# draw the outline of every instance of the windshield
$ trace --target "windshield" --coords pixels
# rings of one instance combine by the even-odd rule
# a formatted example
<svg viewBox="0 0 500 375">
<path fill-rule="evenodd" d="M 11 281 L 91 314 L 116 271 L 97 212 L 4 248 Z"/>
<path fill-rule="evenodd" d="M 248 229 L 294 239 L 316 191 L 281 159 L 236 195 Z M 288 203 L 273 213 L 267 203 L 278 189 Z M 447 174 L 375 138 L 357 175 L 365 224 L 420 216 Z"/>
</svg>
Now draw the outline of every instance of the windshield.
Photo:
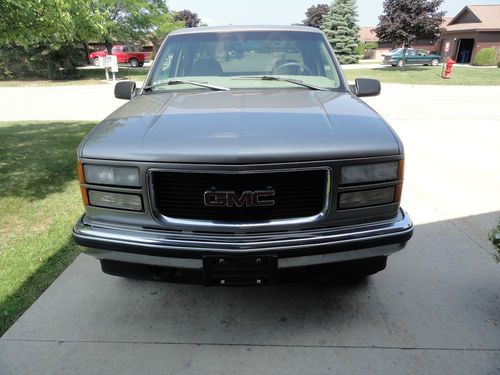
<svg viewBox="0 0 500 375">
<path fill-rule="evenodd" d="M 273 76 L 292 79 L 301 83 L 323 89 L 336 90 L 342 87 L 338 72 L 323 36 L 318 33 L 289 31 L 243 32 L 209 32 L 170 36 L 155 63 L 151 76 L 146 85 L 156 91 L 201 89 L 189 84 L 164 85 L 160 84 L 171 80 L 195 82 L 231 88 L 290 88 L 299 89 L 304 87 L 285 80 L 259 79 L 247 79 L 251 77 Z"/>
</svg>

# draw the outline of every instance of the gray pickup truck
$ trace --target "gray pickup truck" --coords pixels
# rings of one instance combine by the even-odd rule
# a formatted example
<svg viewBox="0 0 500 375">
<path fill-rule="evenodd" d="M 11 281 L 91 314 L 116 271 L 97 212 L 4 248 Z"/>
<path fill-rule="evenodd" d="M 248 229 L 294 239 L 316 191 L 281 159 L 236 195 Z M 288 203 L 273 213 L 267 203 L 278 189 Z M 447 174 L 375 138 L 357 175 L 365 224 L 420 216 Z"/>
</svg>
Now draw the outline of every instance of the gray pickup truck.
<svg viewBox="0 0 500 375">
<path fill-rule="evenodd" d="M 208 27 L 175 31 L 167 36 L 141 89 L 129 81 L 116 83 L 115 97 L 130 100 L 92 130 L 78 148 L 78 171 L 85 213 L 73 228 L 73 237 L 86 253 L 99 259 L 103 272 L 114 275 L 213 285 L 262 285 L 314 277 L 362 277 L 385 269 L 388 255 L 403 248 L 412 235 L 413 225 L 408 215 L 400 208 L 404 163 L 403 144 L 389 125 L 358 97 L 380 94 L 380 82 L 359 78 L 352 87 L 348 85 L 325 36 L 318 29 L 296 26 L 286 27 Z"/>
</svg>

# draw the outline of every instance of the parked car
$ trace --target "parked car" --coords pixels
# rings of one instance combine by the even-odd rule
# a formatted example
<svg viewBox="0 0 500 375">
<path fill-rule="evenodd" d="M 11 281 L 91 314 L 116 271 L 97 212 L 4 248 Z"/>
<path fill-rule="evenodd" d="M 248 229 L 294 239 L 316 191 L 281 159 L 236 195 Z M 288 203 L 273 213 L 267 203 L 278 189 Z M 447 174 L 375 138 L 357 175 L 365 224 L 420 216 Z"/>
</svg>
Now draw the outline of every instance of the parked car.
<svg viewBox="0 0 500 375">
<path fill-rule="evenodd" d="M 105 119 L 84 138 L 78 149 L 78 172 L 85 213 L 74 226 L 73 237 L 86 253 L 99 259 L 103 272 L 114 275 L 217 285 L 262 285 L 320 275 L 362 277 L 385 269 L 388 255 L 403 249 L 412 235 L 413 225 L 407 213 L 400 208 L 404 165 L 403 145 L 393 129 L 359 97 L 378 95 L 381 89 L 379 80 L 357 79 L 352 87 L 348 84 L 324 34 L 316 28 L 293 26 L 262 27 L 209 27 L 180 30 L 170 33 L 161 47 L 143 87 L 138 89 L 132 81 L 119 82 L 115 87 L 115 97 L 129 101 Z M 240 43 L 245 53 L 236 61 L 226 61 L 224 53 L 235 43 Z"/>
<path fill-rule="evenodd" d="M 112 47 L 112 55 L 116 55 L 118 63 L 128 64 L 132 67 L 142 67 L 146 59 L 146 53 L 137 51 L 136 47 L 124 45 L 116 45 Z M 93 64 L 97 66 L 99 63 L 99 57 L 103 57 L 109 55 L 105 49 L 104 51 L 98 51 L 92 52 L 89 56 L 89 60 L 93 62 Z"/>
<path fill-rule="evenodd" d="M 438 64 L 442 63 L 443 59 L 441 55 L 431 54 L 427 51 L 420 49 L 407 49 L 406 54 L 406 64 L 416 64 L 437 66 Z M 398 48 L 382 56 L 384 57 L 383 62 L 385 64 L 389 64 L 393 66 L 403 66 L 403 48 Z"/>
</svg>

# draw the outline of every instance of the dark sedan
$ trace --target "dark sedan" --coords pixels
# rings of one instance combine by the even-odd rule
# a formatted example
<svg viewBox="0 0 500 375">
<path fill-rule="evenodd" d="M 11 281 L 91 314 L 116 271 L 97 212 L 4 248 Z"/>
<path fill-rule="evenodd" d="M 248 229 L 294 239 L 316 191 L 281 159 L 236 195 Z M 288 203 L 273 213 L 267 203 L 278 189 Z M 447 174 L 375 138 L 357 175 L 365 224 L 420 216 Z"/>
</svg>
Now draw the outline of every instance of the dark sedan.
<svg viewBox="0 0 500 375">
<path fill-rule="evenodd" d="M 443 59 L 441 55 L 432 54 L 427 51 L 420 49 L 407 49 L 406 52 L 406 59 L 405 57 L 406 64 L 412 64 L 427 65 L 436 66 L 442 63 Z M 383 63 L 385 64 L 389 64 L 393 66 L 403 66 L 403 48 L 399 48 L 394 50 L 387 54 L 383 54 L 384 58 Z"/>
</svg>

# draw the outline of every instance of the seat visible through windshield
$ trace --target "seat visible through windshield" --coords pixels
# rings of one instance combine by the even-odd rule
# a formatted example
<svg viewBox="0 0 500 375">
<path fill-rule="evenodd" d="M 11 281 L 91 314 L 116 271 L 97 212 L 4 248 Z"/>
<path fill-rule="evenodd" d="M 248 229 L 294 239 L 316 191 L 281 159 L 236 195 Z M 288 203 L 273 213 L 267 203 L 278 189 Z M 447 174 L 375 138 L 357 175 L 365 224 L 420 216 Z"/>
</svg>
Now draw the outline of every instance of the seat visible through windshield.
<svg viewBox="0 0 500 375">
<path fill-rule="evenodd" d="M 153 84 L 171 79 L 201 77 L 205 82 L 221 84 L 228 87 L 241 86 L 242 82 L 236 83 L 230 77 L 273 75 L 290 76 L 308 83 L 327 88 L 338 88 L 340 84 L 338 73 L 323 36 L 319 33 L 286 31 L 249 31 L 239 32 L 212 32 L 175 35 L 168 38 L 166 45 L 163 49 L 149 84 Z M 268 82 L 259 85 L 268 85 L 273 84 Z"/>
</svg>

